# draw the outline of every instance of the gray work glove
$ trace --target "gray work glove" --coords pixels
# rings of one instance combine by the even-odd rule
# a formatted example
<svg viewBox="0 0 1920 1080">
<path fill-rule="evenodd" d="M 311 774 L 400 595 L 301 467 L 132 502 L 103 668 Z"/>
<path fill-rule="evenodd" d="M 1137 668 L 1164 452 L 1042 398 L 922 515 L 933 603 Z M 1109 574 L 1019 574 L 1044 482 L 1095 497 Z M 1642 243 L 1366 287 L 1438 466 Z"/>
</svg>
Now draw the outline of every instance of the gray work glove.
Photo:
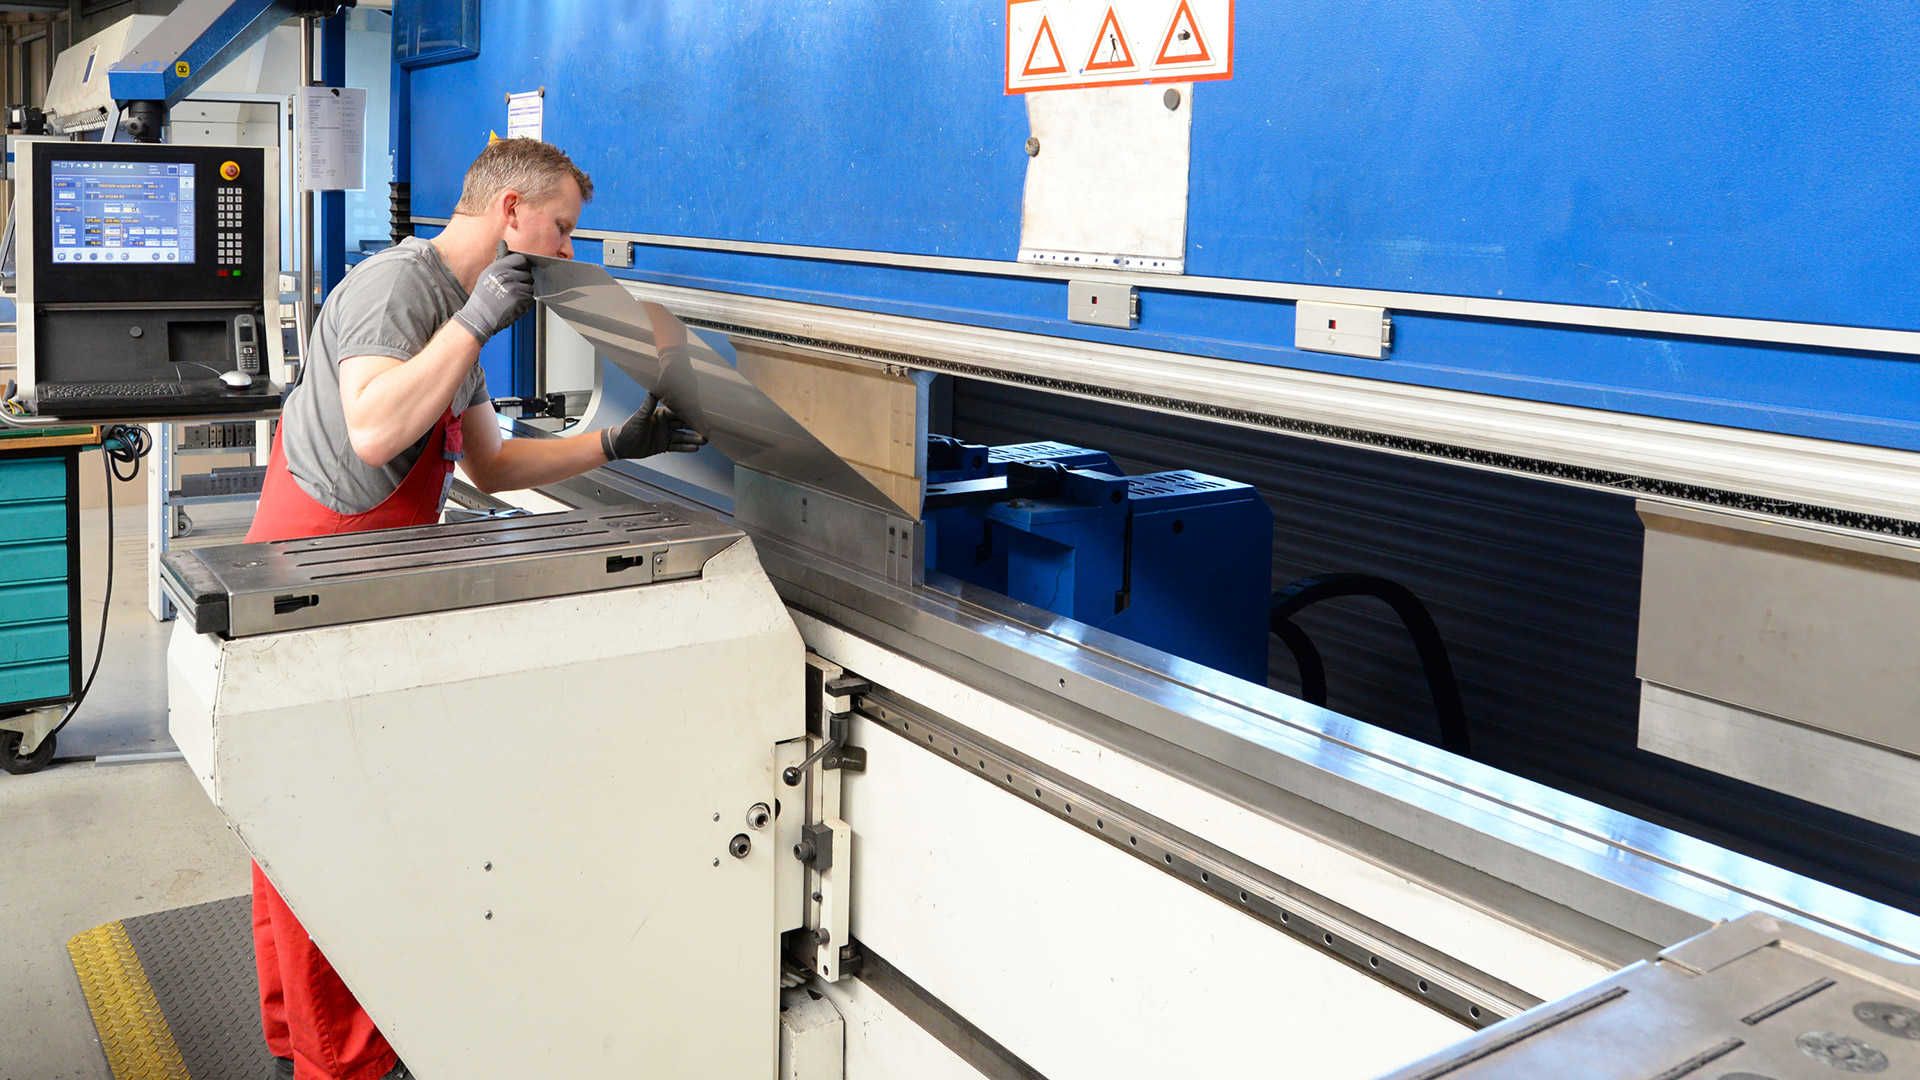
<svg viewBox="0 0 1920 1080">
<path fill-rule="evenodd" d="M 534 304 L 532 267 L 524 254 L 509 253 L 490 264 L 478 277 L 468 301 L 453 317 L 483 345 L 496 334 L 509 326 Z"/>
<path fill-rule="evenodd" d="M 685 424 L 655 395 L 649 394 L 642 406 L 619 428 L 606 428 L 601 430 L 601 443 L 608 460 L 642 458 L 664 452 L 694 452 L 707 443 L 706 437 Z"/>
</svg>

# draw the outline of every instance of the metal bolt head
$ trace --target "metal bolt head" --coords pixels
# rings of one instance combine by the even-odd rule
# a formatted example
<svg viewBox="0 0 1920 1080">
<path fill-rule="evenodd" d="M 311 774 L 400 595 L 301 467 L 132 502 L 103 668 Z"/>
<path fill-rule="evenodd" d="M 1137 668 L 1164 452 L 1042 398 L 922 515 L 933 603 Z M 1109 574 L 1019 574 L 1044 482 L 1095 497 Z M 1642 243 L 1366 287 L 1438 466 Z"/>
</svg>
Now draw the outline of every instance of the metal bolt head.
<svg viewBox="0 0 1920 1080">
<path fill-rule="evenodd" d="M 1864 1073 L 1885 1071 L 1889 1063 L 1885 1055 L 1871 1045 L 1852 1037 L 1828 1031 L 1810 1031 L 1797 1036 L 1795 1043 L 1802 1053 L 1841 1071 Z"/>
<path fill-rule="evenodd" d="M 831 941 L 832 937 L 829 929 L 823 927 L 816 929 L 813 936 L 817 945 L 822 946 L 828 945 Z"/>
<path fill-rule="evenodd" d="M 729 844 L 729 852 L 737 859 L 744 859 L 751 851 L 751 839 L 746 833 L 735 834 Z"/>
<path fill-rule="evenodd" d="M 772 809 L 765 803 L 756 803 L 747 811 L 746 820 L 749 827 L 755 830 L 764 829 L 770 822 L 772 818 Z"/>
<path fill-rule="evenodd" d="M 1920 1040 L 1920 1012 L 1906 1006 L 1882 1001 L 1858 1003 L 1853 1010 L 1854 1016 L 1867 1026 L 1882 1033 L 1910 1040 Z"/>
<path fill-rule="evenodd" d="M 1166 108 L 1170 111 L 1177 111 L 1182 100 L 1182 96 L 1179 90 L 1170 88 L 1163 94 L 1163 102 Z"/>
<path fill-rule="evenodd" d="M 490 921 L 493 919 L 493 912 L 489 909 L 484 912 L 483 919 Z"/>
<path fill-rule="evenodd" d="M 489 872 L 493 869 L 493 865 L 491 861 L 488 861 L 483 864 L 483 871 Z"/>
<path fill-rule="evenodd" d="M 1025 151 L 1029 157 L 1037 157 L 1040 151 L 1040 142 L 1037 137 L 1029 137 L 1025 144 Z"/>
</svg>

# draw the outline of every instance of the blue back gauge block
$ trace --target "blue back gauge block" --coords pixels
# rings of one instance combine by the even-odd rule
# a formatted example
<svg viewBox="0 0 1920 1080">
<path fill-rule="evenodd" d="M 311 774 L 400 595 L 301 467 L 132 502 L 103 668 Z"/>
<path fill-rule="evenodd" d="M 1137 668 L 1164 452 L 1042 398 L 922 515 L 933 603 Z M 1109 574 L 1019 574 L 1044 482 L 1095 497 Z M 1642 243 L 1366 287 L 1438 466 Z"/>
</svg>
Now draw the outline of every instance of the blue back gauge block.
<svg viewBox="0 0 1920 1080">
<path fill-rule="evenodd" d="M 1017 498 L 988 508 L 991 549 L 1000 554 L 1005 566 L 1005 591 L 1010 597 L 1092 625 L 1101 626 L 1125 606 L 1127 478 L 1085 470 L 1071 470 L 1062 475 L 1059 497 L 1042 499 Z"/>
<path fill-rule="evenodd" d="M 1131 478 L 1129 496 L 1130 602 L 1102 628 L 1255 682 L 1265 684 L 1268 655 L 1267 613 L 1271 589 L 1272 515 L 1252 486 L 1182 469 Z"/>
<path fill-rule="evenodd" d="M 988 447 L 934 434 L 928 441 L 928 494 L 939 495 L 945 486 L 967 484 L 1006 476 L 1011 466 L 1049 464 L 1067 468 L 1119 474 L 1108 453 L 1047 441 Z M 923 517 L 927 527 L 925 563 L 927 567 L 1003 593 L 1007 592 L 1005 544 L 996 546 L 991 539 L 992 525 L 979 506 L 938 508 L 931 505 Z"/>
<path fill-rule="evenodd" d="M 1039 442 L 1006 445 L 992 448 L 988 454 L 989 475 L 1005 475 L 1012 464 L 1050 463 L 1071 469 L 1120 474 L 1110 455 L 1103 451 L 1090 450 L 1058 442 L 1043 441 Z"/>
<path fill-rule="evenodd" d="M 1271 512 L 1250 485 L 1183 470 L 1126 478 L 1107 453 L 1050 441 L 990 448 L 937 437 L 929 452 L 927 566 L 933 570 L 1251 681 L 1265 683 L 1272 526 Z M 1028 494 L 1037 476 L 1045 481 L 1044 495 Z"/>
</svg>

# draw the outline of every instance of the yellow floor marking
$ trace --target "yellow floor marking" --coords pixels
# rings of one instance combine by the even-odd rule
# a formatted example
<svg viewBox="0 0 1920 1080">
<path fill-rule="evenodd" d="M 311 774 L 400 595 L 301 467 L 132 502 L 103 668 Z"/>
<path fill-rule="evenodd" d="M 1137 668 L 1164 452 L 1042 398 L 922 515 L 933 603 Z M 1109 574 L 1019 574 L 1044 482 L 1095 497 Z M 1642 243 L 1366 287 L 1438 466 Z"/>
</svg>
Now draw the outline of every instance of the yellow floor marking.
<svg viewBox="0 0 1920 1080">
<path fill-rule="evenodd" d="M 192 1080 L 137 955 L 121 922 L 115 921 L 78 934 L 68 942 L 68 950 L 115 1080 Z"/>
</svg>

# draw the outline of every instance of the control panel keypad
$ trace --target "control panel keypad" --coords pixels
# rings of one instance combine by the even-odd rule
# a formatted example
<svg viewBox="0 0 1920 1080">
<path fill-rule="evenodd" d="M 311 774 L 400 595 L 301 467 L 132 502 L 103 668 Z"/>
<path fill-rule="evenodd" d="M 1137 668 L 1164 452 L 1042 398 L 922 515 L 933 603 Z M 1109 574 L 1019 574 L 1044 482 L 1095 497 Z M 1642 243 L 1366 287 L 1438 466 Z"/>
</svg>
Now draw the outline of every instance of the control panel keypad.
<svg viewBox="0 0 1920 1080">
<path fill-rule="evenodd" d="M 223 184 L 216 187 L 217 235 L 216 265 L 222 267 L 240 267 L 244 261 L 243 218 L 242 190 L 238 185 Z M 221 276 L 228 276 L 224 271 Z"/>
</svg>

